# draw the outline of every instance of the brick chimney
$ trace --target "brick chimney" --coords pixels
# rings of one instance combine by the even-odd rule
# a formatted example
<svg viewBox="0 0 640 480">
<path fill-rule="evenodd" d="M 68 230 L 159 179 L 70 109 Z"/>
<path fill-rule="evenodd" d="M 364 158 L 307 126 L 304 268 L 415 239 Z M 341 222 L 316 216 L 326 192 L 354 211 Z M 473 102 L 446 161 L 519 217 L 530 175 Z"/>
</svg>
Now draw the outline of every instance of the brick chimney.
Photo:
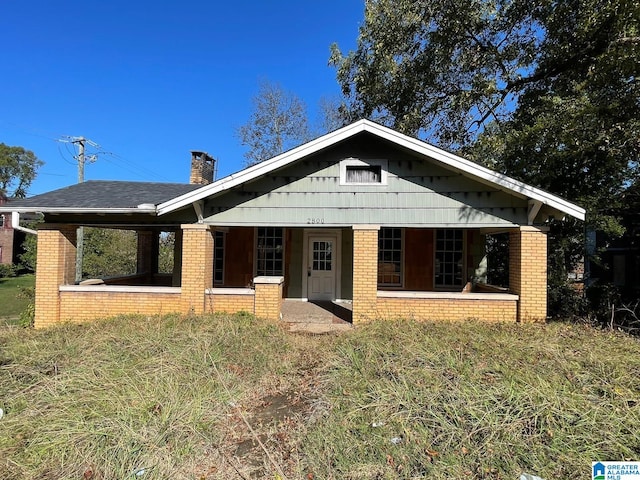
<svg viewBox="0 0 640 480">
<path fill-rule="evenodd" d="M 192 158 L 191 161 L 191 165 L 190 184 L 197 184 L 206 185 L 212 183 L 214 179 L 214 175 L 215 159 L 205 152 L 199 151 L 191 151 Z"/>
</svg>

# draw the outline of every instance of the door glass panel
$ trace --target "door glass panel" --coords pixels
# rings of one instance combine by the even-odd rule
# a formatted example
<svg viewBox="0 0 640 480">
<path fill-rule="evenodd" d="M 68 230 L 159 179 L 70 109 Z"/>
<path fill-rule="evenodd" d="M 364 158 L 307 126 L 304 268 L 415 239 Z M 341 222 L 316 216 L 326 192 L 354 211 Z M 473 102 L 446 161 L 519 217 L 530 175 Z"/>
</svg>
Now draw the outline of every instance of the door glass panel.
<svg viewBox="0 0 640 480">
<path fill-rule="evenodd" d="M 315 271 L 332 271 L 332 242 L 322 241 L 313 241 L 312 258 L 313 259 L 312 268 Z"/>
</svg>

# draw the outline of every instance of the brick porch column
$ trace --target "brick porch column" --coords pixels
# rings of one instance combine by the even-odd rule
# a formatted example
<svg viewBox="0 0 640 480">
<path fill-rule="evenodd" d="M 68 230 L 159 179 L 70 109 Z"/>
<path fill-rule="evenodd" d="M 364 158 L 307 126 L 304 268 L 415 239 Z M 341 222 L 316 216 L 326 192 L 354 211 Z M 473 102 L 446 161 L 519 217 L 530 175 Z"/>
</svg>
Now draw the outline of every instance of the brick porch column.
<svg viewBox="0 0 640 480">
<path fill-rule="evenodd" d="M 208 225 L 200 224 L 181 225 L 182 232 L 181 304 L 183 313 L 202 314 L 205 310 L 205 290 L 213 287 L 213 265 L 214 243 L 213 233 Z"/>
<path fill-rule="evenodd" d="M 377 281 L 378 259 L 378 232 L 380 227 L 375 225 L 354 225 L 353 230 L 353 283 L 352 316 L 354 324 L 375 318 L 377 314 Z"/>
<path fill-rule="evenodd" d="M 283 300 L 283 294 L 284 276 L 259 276 L 254 278 L 255 295 L 254 300 L 254 315 L 259 318 L 264 318 L 270 320 L 280 320 L 281 311 Z"/>
<path fill-rule="evenodd" d="M 528 226 L 524 226 L 509 233 L 509 288 L 512 293 L 519 295 L 517 321 L 522 322 L 545 321 L 547 314 L 547 237 L 546 233 L 547 229 Z"/>
<path fill-rule="evenodd" d="M 39 226 L 37 240 L 37 262 L 35 306 L 35 328 L 41 328 L 50 326 L 61 321 L 60 316 L 60 305 L 59 286 L 75 283 L 76 249 L 76 226 L 56 224 L 44 224 Z"/>
</svg>

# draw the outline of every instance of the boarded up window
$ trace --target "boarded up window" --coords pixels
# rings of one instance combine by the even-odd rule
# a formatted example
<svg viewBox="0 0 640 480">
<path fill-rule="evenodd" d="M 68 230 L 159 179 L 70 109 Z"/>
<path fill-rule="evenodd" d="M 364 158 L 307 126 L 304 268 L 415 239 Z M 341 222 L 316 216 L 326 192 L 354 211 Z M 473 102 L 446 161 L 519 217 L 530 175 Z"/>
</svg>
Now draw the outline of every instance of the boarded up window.
<svg viewBox="0 0 640 480">
<path fill-rule="evenodd" d="M 378 241 L 378 285 L 385 286 L 401 286 L 402 282 L 402 228 L 381 228 L 379 232 Z"/>
<path fill-rule="evenodd" d="M 257 229 L 257 263 L 256 274 L 259 276 L 282 276 L 284 273 L 283 263 L 284 247 L 283 228 L 273 227 L 261 227 Z"/>
<path fill-rule="evenodd" d="M 380 165 L 348 165 L 346 168 L 346 183 L 382 183 L 382 169 Z"/>
</svg>

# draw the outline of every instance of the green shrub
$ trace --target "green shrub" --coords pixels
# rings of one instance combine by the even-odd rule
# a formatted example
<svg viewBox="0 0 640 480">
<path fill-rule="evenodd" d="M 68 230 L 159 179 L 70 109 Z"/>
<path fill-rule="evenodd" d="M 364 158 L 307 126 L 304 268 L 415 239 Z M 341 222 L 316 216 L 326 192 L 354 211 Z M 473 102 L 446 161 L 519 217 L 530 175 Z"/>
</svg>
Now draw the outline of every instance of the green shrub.
<svg viewBox="0 0 640 480">
<path fill-rule="evenodd" d="M 17 272 L 17 270 L 15 266 L 11 264 L 0 264 L 0 278 L 12 277 L 16 276 Z"/>
<path fill-rule="evenodd" d="M 20 286 L 19 289 L 18 297 L 21 298 L 27 299 L 29 302 L 25 308 L 20 314 L 18 325 L 22 327 L 27 328 L 33 327 L 34 323 L 35 313 L 35 287 L 24 287 Z"/>
</svg>

